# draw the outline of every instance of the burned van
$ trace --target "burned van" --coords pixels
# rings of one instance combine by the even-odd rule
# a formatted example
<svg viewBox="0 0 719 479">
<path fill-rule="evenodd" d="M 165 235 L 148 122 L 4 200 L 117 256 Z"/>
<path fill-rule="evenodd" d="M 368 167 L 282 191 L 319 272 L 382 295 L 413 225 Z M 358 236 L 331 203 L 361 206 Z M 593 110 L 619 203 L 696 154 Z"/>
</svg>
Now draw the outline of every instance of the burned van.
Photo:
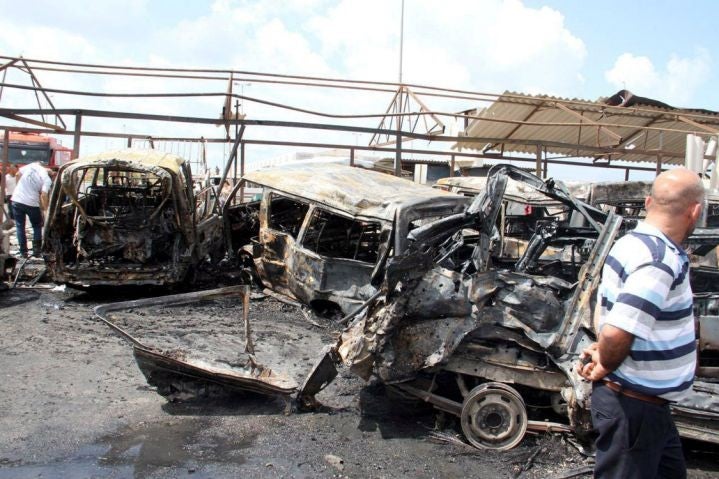
<svg viewBox="0 0 719 479">
<path fill-rule="evenodd" d="M 653 182 L 649 181 L 609 181 L 589 184 L 587 201 L 605 211 L 612 211 L 623 216 L 626 221 L 638 220 L 646 215 L 644 204 L 646 197 L 650 195 Z M 717 192 L 709 189 L 708 181 L 705 180 L 706 196 L 706 202 L 704 212 L 703 227 L 719 227 L 719 196 Z"/>
<path fill-rule="evenodd" d="M 337 166 L 302 166 L 255 172 L 244 178 L 264 188 L 260 201 L 236 204 L 231 196 L 224 208 L 227 240 L 235 257 L 244 257 L 256 265 L 263 283 L 307 303 L 330 302 L 347 312 L 347 326 L 298 387 L 252 376 L 251 384 L 240 384 L 248 376 L 240 370 L 233 386 L 261 387 L 263 393 L 296 394 L 298 407 L 310 409 L 319 406 L 314 396 L 337 375 L 336 365 L 343 364 L 364 379 L 376 377 L 404 400 L 427 402 L 442 411 L 456 416 L 468 441 L 478 448 L 508 449 L 517 445 L 528 431 L 563 431 L 589 438 L 591 385 L 574 371 L 581 352 L 596 339 L 592 318 L 602 269 L 613 242 L 628 229 L 622 217 L 575 198 L 560 181 L 544 180 L 507 164 L 492 168 L 483 191 L 472 199 L 434 190 L 381 174 Z M 719 444 L 719 354 L 716 347 L 719 318 L 719 269 L 693 266 L 691 277 L 697 322 L 699 364 L 691 396 L 671 406 L 681 436 Z M 567 210 L 567 214 L 542 216 L 535 221 L 520 257 L 503 256 L 498 221 L 510 181 L 520 183 Z M 156 365 L 190 379 L 219 383 L 228 378 L 209 366 L 173 364 L 158 357 Z M 688 245 L 692 254 L 701 255 L 719 244 L 717 229 L 697 229 Z M 553 258 L 544 254 L 548 248 L 564 249 L 568 256 Z M 254 366 L 252 348 L 246 348 L 249 361 L 233 363 Z M 251 336 L 247 317 L 245 340 Z"/>
<path fill-rule="evenodd" d="M 378 172 L 341 165 L 310 165 L 304 164 L 247 173 L 233 191 L 231 198 L 249 183 L 263 187 L 261 200 L 247 203 L 228 201 L 223 211 L 228 247 L 232 254 L 250 254 L 262 282 L 269 288 L 297 299 L 318 309 L 335 309 L 347 314 L 374 295 L 380 278 L 377 274 L 390 257 L 406 248 L 408 232 L 427 222 L 462 212 L 470 200 L 466 197 L 444 192 Z"/>
<path fill-rule="evenodd" d="M 219 259 L 223 253 L 222 221 L 210 197 L 195 197 L 189 163 L 175 155 L 158 151 L 130 149 L 103 153 L 79 159 L 61 167 L 52 189 L 47 220 L 44 227 L 43 254 L 53 281 L 78 286 L 143 285 L 174 285 L 191 278 L 198 264 L 207 259 Z"/>
<path fill-rule="evenodd" d="M 340 361 L 364 379 L 374 376 L 409 397 L 421 400 L 458 417 L 467 440 L 480 448 L 509 449 L 520 442 L 526 431 L 570 430 L 582 436 L 591 430 L 589 411 L 592 387 L 573 370 L 581 351 L 596 339 L 592 323 L 596 290 L 609 249 L 626 228 L 621 216 L 601 210 L 572 196 L 560 182 L 550 179 L 545 181 L 507 164 L 492 168 L 485 188 L 460 215 L 451 215 L 410 231 L 404 249 L 382 265 L 380 294 L 366 305 L 366 309 L 353 318 L 333 350 L 329 351 L 305 382 L 300 396 L 306 405 L 333 374 L 326 364 Z M 692 279 L 699 336 L 699 365 L 692 395 L 671 407 L 681 436 L 719 443 L 719 389 L 717 383 L 716 327 L 719 322 L 717 268 L 692 269 Z M 537 219 L 522 254 L 514 260 L 500 256 L 502 239 L 497 226 L 509 181 L 520 182 L 571 211 L 569 215 Z M 717 243 L 716 231 L 700 230 L 691 240 L 700 246 L 692 251 L 699 255 Z M 544 253 L 548 247 L 567 249 L 570 257 L 548 258 Z"/>
</svg>

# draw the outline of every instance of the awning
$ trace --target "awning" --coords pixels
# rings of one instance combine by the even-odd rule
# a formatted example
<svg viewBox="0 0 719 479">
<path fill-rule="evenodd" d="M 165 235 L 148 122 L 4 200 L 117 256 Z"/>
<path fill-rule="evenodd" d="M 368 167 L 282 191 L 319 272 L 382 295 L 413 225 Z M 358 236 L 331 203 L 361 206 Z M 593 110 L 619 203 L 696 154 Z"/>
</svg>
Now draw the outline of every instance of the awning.
<svg viewBox="0 0 719 479">
<path fill-rule="evenodd" d="M 596 160 L 655 161 L 660 157 L 663 163 L 684 164 L 687 133 L 708 137 L 719 135 L 719 113 L 707 110 L 676 108 L 652 99 L 636 96 L 625 89 L 610 97 L 592 101 L 506 92 L 488 107 L 479 111 L 464 131 L 467 140 L 454 143 L 453 150 L 477 150 L 487 153 L 496 151 L 536 154 L 538 150 L 549 154 L 573 157 L 590 157 Z"/>
</svg>

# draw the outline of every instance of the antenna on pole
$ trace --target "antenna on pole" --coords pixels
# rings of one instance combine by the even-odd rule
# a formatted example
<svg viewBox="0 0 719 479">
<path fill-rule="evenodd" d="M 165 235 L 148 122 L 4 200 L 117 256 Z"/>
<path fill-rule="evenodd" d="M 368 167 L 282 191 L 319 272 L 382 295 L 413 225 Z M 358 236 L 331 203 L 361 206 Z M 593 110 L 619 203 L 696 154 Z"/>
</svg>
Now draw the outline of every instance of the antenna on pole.
<svg viewBox="0 0 719 479">
<path fill-rule="evenodd" d="M 403 55 L 403 41 L 404 19 L 404 0 L 401 0 L 401 14 L 400 37 L 400 41 L 399 64 L 399 83 L 402 83 Z"/>
</svg>

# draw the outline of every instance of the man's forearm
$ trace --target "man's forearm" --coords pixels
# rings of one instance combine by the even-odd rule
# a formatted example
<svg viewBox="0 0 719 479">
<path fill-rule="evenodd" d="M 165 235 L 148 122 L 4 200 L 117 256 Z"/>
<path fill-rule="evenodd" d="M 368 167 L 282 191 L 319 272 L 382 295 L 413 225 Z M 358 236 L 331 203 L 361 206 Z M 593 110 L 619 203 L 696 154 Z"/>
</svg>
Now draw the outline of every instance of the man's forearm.
<svg viewBox="0 0 719 479">
<path fill-rule="evenodd" d="M 42 211 L 46 211 L 48 206 L 48 197 L 47 193 L 41 193 L 40 196 L 40 207 Z"/>
<path fill-rule="evenodd" d="M 618 368 L 627 356 L 629 354 L 634 337 L 632 334 L 610 325 L 605 325 L 602 329 L 598 342 L 599 356 L 600 361 L 603 367 L 610 372 Z"/>
</svg>

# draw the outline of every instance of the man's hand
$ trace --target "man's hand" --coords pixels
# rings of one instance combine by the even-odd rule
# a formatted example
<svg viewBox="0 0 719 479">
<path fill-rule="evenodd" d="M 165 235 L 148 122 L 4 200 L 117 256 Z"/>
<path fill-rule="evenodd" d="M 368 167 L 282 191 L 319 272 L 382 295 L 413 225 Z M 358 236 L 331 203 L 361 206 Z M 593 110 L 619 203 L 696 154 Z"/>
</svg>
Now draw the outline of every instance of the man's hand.
<svg viewBox="0 0 719 479">
<path fill-rule="evenodd" d="M 577 373 L 584 378 L 592 381 L 596 381 L 600 380 L 619 367 L 630 351 L 634 338 L 632 334 L 627 332 L 612 325 L 603 325 L 598 342 L 592 344 L 581 353 L 580 358 L 581 363 L 576 366 Z"/>
<path fill-rule="evenodd" d="M 606 369 L 600 362 L 598 343 L 593 343 L 583 351 L 580 356 L 580 360 L 575 367 L 575 369 L 579 375 L 588 380 L 593 381 L 599 381 L 612 371 Z"/>
</svg>

